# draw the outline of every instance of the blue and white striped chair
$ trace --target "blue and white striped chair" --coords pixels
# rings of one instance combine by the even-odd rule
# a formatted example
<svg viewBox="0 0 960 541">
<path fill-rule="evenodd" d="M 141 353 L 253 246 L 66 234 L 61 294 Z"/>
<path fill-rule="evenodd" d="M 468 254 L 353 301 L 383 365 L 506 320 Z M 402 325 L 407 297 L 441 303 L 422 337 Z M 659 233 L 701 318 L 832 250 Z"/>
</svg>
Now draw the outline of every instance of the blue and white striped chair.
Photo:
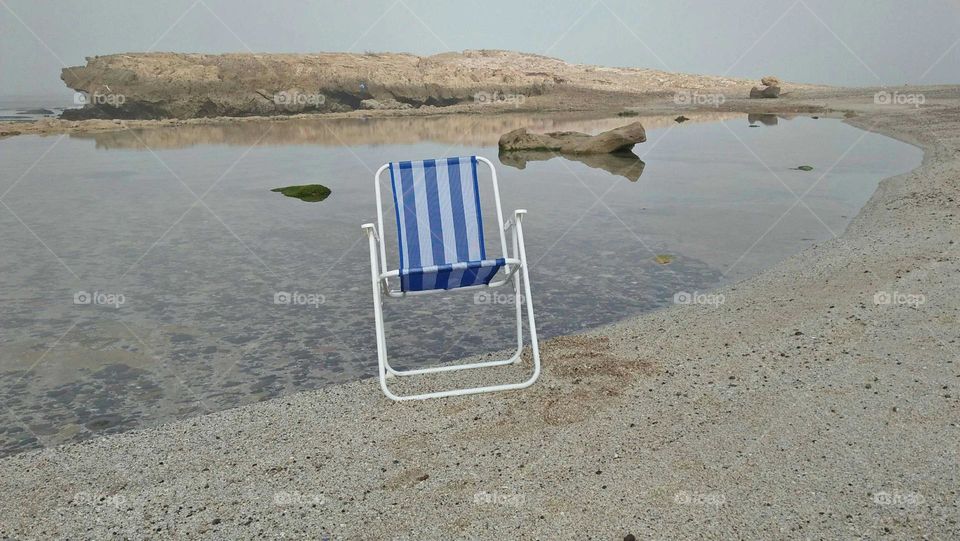
<svg viewBox="0 0 960 541">
<path fill-rule="evenodd" d="M 503 222 L 496 172 L 491 162 L 483 157 L 473 156 L 387 163 L 374 174 L 378 223 L 362 225 L 369 241 L 380 381 L 383 392 L 392 400 L 410 400 L 472 394 L 529 387 L 540 374 L 540 362 L 521 220 L 527 210 L 516 210 L 511 220 Z M 383 297 L 400 297 L 441 292 L 456 289 L 464 290 L 496 287 L 513 282 L 517 325 L 517 349 L 508 359 L 400 371 L 390 367 L 387 356 L 382 305 Z M 532 376 L 524 382 L 403 396 L 396 395 L 388 388 L 387 379 L 394 376 L 407 376 L 505 365 L 519 361 L 523 347 L 522 324 L 522 305 L 525 300 L 534 366 Z M 480 201 L 478 167 L 481 163 L 490 168 L 497 219 L 501 258 L 487 258 Z M 397 270 L 387 270 L 386 248 L 383 239 L 383 215 L 380 185 L 383 171 L 389 171 L 397 220 L 399 264 Z M 512 231 L 512 257 L 507 257 L 507 231 Z"/>
</svg>

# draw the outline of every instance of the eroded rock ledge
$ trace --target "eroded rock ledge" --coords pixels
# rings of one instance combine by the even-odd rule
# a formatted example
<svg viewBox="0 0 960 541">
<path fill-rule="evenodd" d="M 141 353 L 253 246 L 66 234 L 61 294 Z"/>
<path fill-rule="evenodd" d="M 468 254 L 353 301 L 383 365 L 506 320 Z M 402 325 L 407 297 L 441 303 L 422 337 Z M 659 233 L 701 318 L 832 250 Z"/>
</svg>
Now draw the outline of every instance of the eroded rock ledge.
<svg viewBox="0 0 960 541">
<path fill-rule="evenodd" d="M 339 112 L 367 108 L 398 108 L 451 105 L 465 103 L 519 107 L 529 98 L 567 90 L 597 90 L 627 93 L 663 92 L 678 89 L 749 89 L 745 80 L 670 73 L 649 69 L 611 68 L 572 64 L 539 55 L 500 51 L 467 51 L 423 57 L 396 53 L 361 54 L 339 53 L 298 54 L 225 54 L 135 53 L 90 57 L 86 65 L 63 69 L 61 77 L 67 86 L 86 95 L 87 105 L 64 113 L 66 119 L 104 118 L 143 119 L 286 115 L 307 112 Z"/>
<path fill-rule="evenodd" d="M 530 133 L 525 127 L 503 134 L 498 143 L 501 152 L 527 151 L 552 151 L 567 154 L 603 154 L 629 152 L 635 145 L 646 141 L 645 131 L 639 121 L 594 135 L 574 131 L 554 132 L 544 134 Z"/>
</svg>

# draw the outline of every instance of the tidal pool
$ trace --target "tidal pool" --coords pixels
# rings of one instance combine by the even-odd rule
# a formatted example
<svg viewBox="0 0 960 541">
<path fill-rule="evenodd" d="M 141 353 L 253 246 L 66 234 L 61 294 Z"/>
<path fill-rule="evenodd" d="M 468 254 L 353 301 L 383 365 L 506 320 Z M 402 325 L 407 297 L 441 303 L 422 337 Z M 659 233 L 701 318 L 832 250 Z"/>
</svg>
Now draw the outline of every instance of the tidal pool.
<svg viewBox="0 0 960 541">
<path fill-rule="evenodd" d="M 716 113 L 676 124 L 672 117 L 594 118 L 577 115 L 438 116 L 426 118 L 303 120 L 175 127 L 69 136 L 22 136 L 0 141 L 0 403 L 0 455 L 122 431 L 374 375 L 376 363 L 367 245 L 359 226 L 375 219 L 372 172 L 387 161 L 478 154 L 497 163 L 505 214 L 518 207 L 530 210 L 524 224 L 539 333 L 544 338 L 594 327 L 679 302 L 709 301 L 711 288 L 748 277 L 810 245 L 839 235 L 885 177 L 909 171 L 921 162 L 920 149 L 828 119 Z M 455 293 L 387 302 L 388 340 L 397 366 L 413 366 L 509 348 L 513 340 L 511 290 L 503 288 L 485 294 Z M 645 123 L 649 139 L 629 156 L 598 156 L 570 159 L 539 153 L 497 156 L 497 137 L 511 129 L 602 131 L 636 120 Z M 270 192 L 273 187 L 322 183 L 332 191 L 323 201 L 307 202 Z M 389 188 L 385 182 L 386 236 L 395 261 L 396 239 Z M 487 239 L 496 239 L 489 183 L 482 185 Z"/>
</svg>

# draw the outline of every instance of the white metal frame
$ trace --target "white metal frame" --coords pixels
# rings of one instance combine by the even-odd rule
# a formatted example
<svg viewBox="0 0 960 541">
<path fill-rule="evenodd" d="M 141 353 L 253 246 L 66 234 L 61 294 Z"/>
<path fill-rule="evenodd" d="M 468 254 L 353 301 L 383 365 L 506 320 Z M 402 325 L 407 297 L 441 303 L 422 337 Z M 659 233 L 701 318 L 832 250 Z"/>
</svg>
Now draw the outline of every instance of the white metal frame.
<svg viewBox="0 0 960 541">
<path fill-rule="evenodd" d="M 506 263 L 503 269 L 503 278 L 489 283 L 450 290 L 433 290 L 404 292 L 398 289 L 390 289 L 390 279 L 399 277 L 399 270 L 387 270 L 386 248 L 383 239 L 383 215 L 380 185 L 380 176 L 390 165 L 382 165 L 374 175 L 377 210 L 377 224 L 366 223 L 361 226 L 369 240 L 371 272 L 378 354 L 380 386 L 387 397 L 397 401 L 447 397 L 525 388 L 530 386 L 538 379 L 540 372 L 540 360 L 529 277 L 522 230 L 522 217 L 527 213 L 525 209 L 515 210 L 512 219 L 503 221 L 496 171 L 489 159 L 477 156 L 477 161 L 486 165 L 491 172 L 501 248 Z M 390 366 L 387 356 L 382 301 L 384 297 L 398 298 L 413 295 L 492 288 L 504 285 L 511 280 L 514 286 L 517 327 L 517 349 L 511 357 L 499 360 L 408 370 L 396 370 Z M 522 325 L 522 305 L 525 299 L 534 368 L 532 376 L 524 382 L 518 383 L 450 390 L 403 396 L 392 393 L 387 384 L 387 379 L 397 376 L 410 376 L 470 369 L 500 366 L 517 362 L 520 358 L 523 346 Z M 512 257 L 507 257 L 506 231 L 512 231 Z M 521 296 L 521 279 L 523 286 L 523 296 Z"/>
</svg>

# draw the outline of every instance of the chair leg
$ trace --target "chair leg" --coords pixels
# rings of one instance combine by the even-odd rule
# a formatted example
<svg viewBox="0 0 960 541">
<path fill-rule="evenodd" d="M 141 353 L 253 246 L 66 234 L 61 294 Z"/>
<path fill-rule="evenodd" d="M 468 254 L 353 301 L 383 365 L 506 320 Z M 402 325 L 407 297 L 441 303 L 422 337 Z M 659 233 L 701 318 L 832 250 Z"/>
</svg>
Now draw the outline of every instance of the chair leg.
<svg viewBox="0 0 960 541">
<path fill-rule="evenodd" d="M 534 327 L 531 333 L 531 340 L 534 363 L 534 374 L 524 382 L 463 389 L 457 389 L 412 395 L 401 396 L 394 393 L 388 388 L 387 379 L 389 373 L 387 368 L 385 342 L 383 338 L 382 326 L 378 326 L 378 354 L 381 360 L 380 381 L 381 387 L 385 395 L 389 398 L 396 401 L 418 400 L 475 394 L 525 388 L 530 386 L 538 379 L 540 371 L 539 351 Z M 463 365 L 455 365 L 404 371 L 397 375 L 415 375 L 504 365 L 516 362 L 520 357 L 522 350 L 522 319 L 518 319 L 518 329 L 521 333 L 518 339 L 519 346 L 517 352 L 508 359 Z M 524 277 L 528 319 L 529 323 L 534 323 L 532 308 L 530 304 L 530 287 L 526 283 L 528 275 L 524 271 Z M 379 290 L 375 294 L 375 307 L 377 311 L 380 324 L 382 325 L 382 306 L 377 302 Z M 523 316 L 519 307 L 517 311 L 518 316 Z"/>
<path fill-rule="evenodd" d="M 388 378 L 395 376 L 401 377 L 478 368 L 501 366 L 518 362 L 521 357 L 523 345 L 521 300 L 520 273 L 516 272 L 513 278 L 516 309 L 517 335 L 517 347 L 512 356 L 506 359 L 456 365 L 448 365 L 421 369 L 397 370 L 390 366 L 387 358 L 384 359 Z"/>
<path fill-rule="evenodd" d="M 382 296 L 376 266 L 376 246 L 372 237 L 370 241 L 372 269 L 372 278 L 378 358 L 378 370 L 381 389 L 387 397 L 395 401 L 418 400 L 475 394 L 508 390 L 522 389 L 530 386 L 538 379 L 541 369 L 532 298 L 521 225 L 517 222 L 514 239 L 514 253 L 519 253 L 521 269 L 514 276 L 515 304 L 518 336 L 516 353 L 508 359 L 402 371 L 394 370 L 388 363 L 382 306 Z M 387 385 L 387 378 L 394 376 L 407 376 L 505 365 L 517 362 L 521 356 L 523 343 L 522 328 L 522 306 L 525 302 L 526 307 L 534 368 L 533 374 L 525 382 L 464 389 L 458 389 L 403 396 L 394 394 Z M 520 297 L 520 284 L 522 278 L 524 296 Z"/>
</svg>

